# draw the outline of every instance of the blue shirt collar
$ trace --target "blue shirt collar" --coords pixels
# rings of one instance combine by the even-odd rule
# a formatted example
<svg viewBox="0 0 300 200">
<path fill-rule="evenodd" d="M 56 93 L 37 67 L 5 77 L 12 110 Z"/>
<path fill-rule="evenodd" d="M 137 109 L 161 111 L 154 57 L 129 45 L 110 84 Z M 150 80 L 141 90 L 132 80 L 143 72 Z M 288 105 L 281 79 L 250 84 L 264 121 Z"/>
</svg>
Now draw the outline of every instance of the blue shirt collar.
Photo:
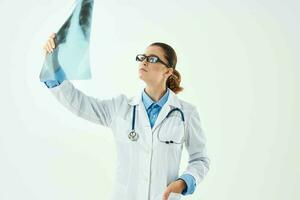
<svg viewBox="0 0 300 200">
<path fill-rule="evenodd" d="M 163 107 L 163 106 L 166 102 L 168 100 L 169 92 L 169 88 L 167 88 L 167 90 L 165 94 L 158 100 L 160 101 L 154 102 L 145 91 L 145 88 L 143 91 L 142 96 L 142 100 L 146 109 L 146 110 L 153 104 L 151 103 L 155 103 L 161 107 Z"/>
</svg>

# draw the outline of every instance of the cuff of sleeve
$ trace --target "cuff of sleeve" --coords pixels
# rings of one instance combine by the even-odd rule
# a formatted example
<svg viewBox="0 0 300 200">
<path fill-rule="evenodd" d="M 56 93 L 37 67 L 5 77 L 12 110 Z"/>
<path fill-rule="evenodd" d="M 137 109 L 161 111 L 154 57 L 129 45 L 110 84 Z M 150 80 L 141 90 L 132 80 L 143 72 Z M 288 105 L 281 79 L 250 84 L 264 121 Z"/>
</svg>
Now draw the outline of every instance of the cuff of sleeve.
<svg viewBox="0 0 300 200">
<path fill-rule="evenodd" d="M 196 180 L 195 179 L 192 175 L 188 174 L 184 174 L 180 176 L 177 180 L 181 179 L 181 180 L 185 181 L 185 182 L 187 186 L 182 192 L 182 195 L 186 195 L 191 194 L 195 191 L 196 184 Z"/>
<path fill-rule="evenodd" d="M 48 80 L 44 82 L 45 84 L 48 88 L 52 88 L 57 86 L 60 85 L 61 82 L 56 80 Z"/>
</svg>

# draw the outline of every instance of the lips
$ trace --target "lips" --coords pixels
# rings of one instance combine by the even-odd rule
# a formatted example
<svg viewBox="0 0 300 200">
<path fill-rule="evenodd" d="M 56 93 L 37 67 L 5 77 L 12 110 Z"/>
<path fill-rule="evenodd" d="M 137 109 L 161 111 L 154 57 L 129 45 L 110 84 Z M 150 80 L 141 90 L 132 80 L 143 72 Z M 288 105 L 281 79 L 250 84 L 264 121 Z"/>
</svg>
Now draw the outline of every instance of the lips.
<svg viewBox="0 0 300 200">
<path fill-rule="evenodd" d="M 140 70 L 142 70 L 146 72 L 148 71 L 143 68 L 140 68 Z"/>
</svg>

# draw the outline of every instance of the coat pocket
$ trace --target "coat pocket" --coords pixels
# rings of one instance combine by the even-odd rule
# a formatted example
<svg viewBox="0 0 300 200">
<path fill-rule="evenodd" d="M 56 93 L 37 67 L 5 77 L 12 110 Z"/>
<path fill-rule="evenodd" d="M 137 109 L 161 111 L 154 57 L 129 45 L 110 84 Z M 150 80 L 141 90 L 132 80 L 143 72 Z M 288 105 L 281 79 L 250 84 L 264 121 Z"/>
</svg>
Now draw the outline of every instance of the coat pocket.
<svg viewBox="0 0 300 200">
<path fill-rule="evenodd" d="M 172 191 L 169 195 L 168 200 L 180 200 L 182 196 L 182 195 L 178 193 L 173 193 Z M 162 200 L 163 195 L 161 194 L 163 193 L 156 195 L 153 200 Z"/>
<path fill-rule="evenodd" d="M 175 193 L 171 192 L 168 198 L 168 200 L 177 200 L 181 199 L 182 195 L 179 193 Z"/>
</svg>

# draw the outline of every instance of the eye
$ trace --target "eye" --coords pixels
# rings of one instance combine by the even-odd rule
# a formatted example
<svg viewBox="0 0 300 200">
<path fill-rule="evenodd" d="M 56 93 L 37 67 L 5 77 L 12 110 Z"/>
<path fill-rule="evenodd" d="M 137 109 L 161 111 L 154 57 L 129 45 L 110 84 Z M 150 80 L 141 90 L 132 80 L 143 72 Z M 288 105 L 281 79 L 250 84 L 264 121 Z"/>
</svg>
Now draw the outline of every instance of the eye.
<svg viewBox="0 0 300 200">
<path fill-rule="evenodd" d="M 143 61 L 145 58 L 145 56 L 141 54 L 140 54 L 136 56 L 136 60 L 139 61 Z"/>
<path fill-rule="evenodd" d="M 156 63 L 158 59 L 158 58 L 154 56 L 150 56 L 149 58 L 149 62 L 152 63 Z"/>
</svg>

